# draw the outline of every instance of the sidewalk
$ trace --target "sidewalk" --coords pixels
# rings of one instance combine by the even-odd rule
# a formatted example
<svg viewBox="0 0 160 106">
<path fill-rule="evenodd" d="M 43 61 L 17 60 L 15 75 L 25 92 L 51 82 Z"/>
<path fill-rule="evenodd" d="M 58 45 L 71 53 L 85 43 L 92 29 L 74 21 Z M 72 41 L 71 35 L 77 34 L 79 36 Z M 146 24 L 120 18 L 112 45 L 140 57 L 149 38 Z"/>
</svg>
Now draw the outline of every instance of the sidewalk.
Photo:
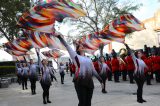
<svg viewBox="0 0 160 106">
<path fill-rule="evenodd" d="M 129 81 L 125 82 L 121 81 L 120 83 L 108 82 L 107 80 L 107 89 L 108 93 L 106 94 L 102 94 L 99 82 L 95 79 L 94 81 L 95 83 L 95 87 L 92 102 L 92 106 L 160 106 L 160 84 L 158 84 L 152 81 L 153 85 L 149 86 L 144 85 L 144 99 L 147 100 L 147 103 L 140 104 L 136 102 L 136 96 L 131 93 L 135 93 L 137 88 L 135 84 L 129 84 Z M 44 106 L 42 99 L 42 89 L 38 81 L 37 84 L 37 94 L 35 95 L 31 95 L 30 86 L 30 82 L 28 82 L 28 90 L 23 90 L 20 88 L 22 87 L 17 84 L 11 84 L 9 88 L 1 89 L 0 90 L 0 106 Z M 53 103 L 45 105 L 48 106 L 76 106 L 78 105 L 78 101 L 75 90 L 74 91 L 74 86 L 72 82 L 72 78 L 68 76 L 70 75 L 66 73 L 64 85 L 60 85 L 60 78 L 58 73 L 57 75 L 58 81 L 58 85 L 55 81 L 51 87 L 50 92 L 50 99 Z"/>
</svg>

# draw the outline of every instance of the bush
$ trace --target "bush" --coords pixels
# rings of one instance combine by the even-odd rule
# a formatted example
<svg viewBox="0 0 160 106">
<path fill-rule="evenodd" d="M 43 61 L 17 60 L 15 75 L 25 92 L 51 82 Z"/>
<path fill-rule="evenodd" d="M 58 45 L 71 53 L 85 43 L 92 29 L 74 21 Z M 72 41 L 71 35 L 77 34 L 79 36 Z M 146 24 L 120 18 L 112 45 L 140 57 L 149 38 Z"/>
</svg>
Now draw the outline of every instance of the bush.
<svg viewBox="0 0 160 106">
<path fill-rule="evenodd" d="M 15 67 L 16 66 L 0 66 L 0 76 L 4 76 L 10 74 L 14 74 L 14 76 L 16 72 Z"/>
<path fill-rule="evenodd" d="M 15 65 L 15 61 L 8 61 L 4 62 L 0 62 L 0 66 L 14 66 Z"/>
</svg>

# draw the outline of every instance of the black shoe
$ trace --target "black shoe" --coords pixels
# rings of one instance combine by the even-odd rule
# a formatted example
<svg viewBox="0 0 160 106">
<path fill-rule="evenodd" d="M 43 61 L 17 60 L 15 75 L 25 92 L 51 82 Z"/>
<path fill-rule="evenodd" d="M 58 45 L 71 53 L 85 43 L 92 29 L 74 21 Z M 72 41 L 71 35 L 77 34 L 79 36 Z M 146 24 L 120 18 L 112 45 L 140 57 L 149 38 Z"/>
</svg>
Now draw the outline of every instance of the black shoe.
<svg viewBox="0 0 160 106">
<path fill-rule="evenodd" d="M 27 86 L 26 89 L 28 89 Z"/>
<path fill-rule="evenodd" d="M 142 99 L 143 102 L 148 102 L 146 100 Z"/>
<path fill-rule="evenodd" d="M 132 93 L 133 95 L 137 95 L 137 93 Z"/>
<path fill-rule="evenodd" d="M 51 101 L 49 100 L 47 100 L 47 103 L 51 103 Z"/>
<path fill-rule="evenodd" d="M 102 93 L 107 93 L 107 91 L 106 90 L 102 90 Z"/>
<path fill-rule="evenodd" d="M 47 104 L 47 102 L 45 101 L 43 101 L 43 104 Z"/>
<path fill-rule="evenodd" d="M 143 101 L 141 100 L 137 100 L 138 103 L 143 103 Z"/>
<path fill-rule="evenodd" d="M 149 85 L 153 85 L 151 84 L 146 84 Z"/>
<path fill-rule="evenodd" d="M 119 83 L 121 81 L 116 81 L 114 82 Z"/>
<path fill-rule="evenodd" d="M 32 92 L 32 95 L 34 95 L 34 92 Z"/>
</svg>

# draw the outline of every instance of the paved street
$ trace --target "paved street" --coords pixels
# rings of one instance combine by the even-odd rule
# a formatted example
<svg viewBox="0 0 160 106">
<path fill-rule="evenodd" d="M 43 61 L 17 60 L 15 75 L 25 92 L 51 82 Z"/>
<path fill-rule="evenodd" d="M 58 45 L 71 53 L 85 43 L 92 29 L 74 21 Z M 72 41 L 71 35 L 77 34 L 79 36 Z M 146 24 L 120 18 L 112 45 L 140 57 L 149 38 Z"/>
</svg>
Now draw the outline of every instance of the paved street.
<svg viewBox="0 0 160 106">
<path fill-rule="evenodd" d="M 92 106 L 160 106 L 160 84 L 156 84 L 158 83 L 152 81 L 153 85 L 151 86 L 144 86 L 144 97 L 147 101 L 147 103 L 140 104 L 136 102 L 136 95 L 131 94 L 137 91 L 135 90 L 137 89 L 135 84 L 132 85 L 127 82 L 125 82 L 121 81 L 121 83 L 107 82 L 107 89 L 108 93 L 106 94 L 102 94 L 99 82 L 95 79 L 94 81 L 95 83 L 95 87 L 92 102 Z M 17 84 L 11 84 L 9 88 L 1 89 L 0 90 L 0 106 L 45 106 L 43 105 L 42 96 L 42 90 L 40 85 L 38 81 L 37 83 L 37 95 L 31 95 L 30 91 L 30 87 L 28 86 L 29 89 L 24 91 L 20 89 L 22 87 Z M 47 104 L 47 106 L 77 106 L 78 102 L 78 101 L 74 87 L 72 82 L 72 78 L 67 74 L 65 77 L 65 84 L 63 85 L 60 84 L 60 78 L 58 74 L 57 73 L 58 83 L 54 82 L 50 90 L 50 99 L 52 102 L 51 104 Z M 29 81 L 27 85 L 30 85 Z"/>
</svg>

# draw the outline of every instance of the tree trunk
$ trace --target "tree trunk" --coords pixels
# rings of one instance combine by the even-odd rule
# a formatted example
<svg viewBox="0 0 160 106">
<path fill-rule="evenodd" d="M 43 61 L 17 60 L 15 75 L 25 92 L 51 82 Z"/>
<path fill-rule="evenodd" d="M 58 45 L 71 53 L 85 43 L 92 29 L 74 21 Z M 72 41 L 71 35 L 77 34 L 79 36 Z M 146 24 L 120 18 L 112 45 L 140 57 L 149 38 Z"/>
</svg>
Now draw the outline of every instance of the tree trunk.
<svg viewBox="0 0 160 106">
<path fill-rule="evenodd" d="M 7 40 L 10 41 L 11 41 L 7 35 L 1 27 L 0 28 L 0 32 L 2 32 L 2 33 Z"/>
<path fill-rule="evenodd" d="M 100 50 L 100 56 L 104 56 L 103 55 L 104 44 L 100 44 L 99 48 Z"/>
</svg>

